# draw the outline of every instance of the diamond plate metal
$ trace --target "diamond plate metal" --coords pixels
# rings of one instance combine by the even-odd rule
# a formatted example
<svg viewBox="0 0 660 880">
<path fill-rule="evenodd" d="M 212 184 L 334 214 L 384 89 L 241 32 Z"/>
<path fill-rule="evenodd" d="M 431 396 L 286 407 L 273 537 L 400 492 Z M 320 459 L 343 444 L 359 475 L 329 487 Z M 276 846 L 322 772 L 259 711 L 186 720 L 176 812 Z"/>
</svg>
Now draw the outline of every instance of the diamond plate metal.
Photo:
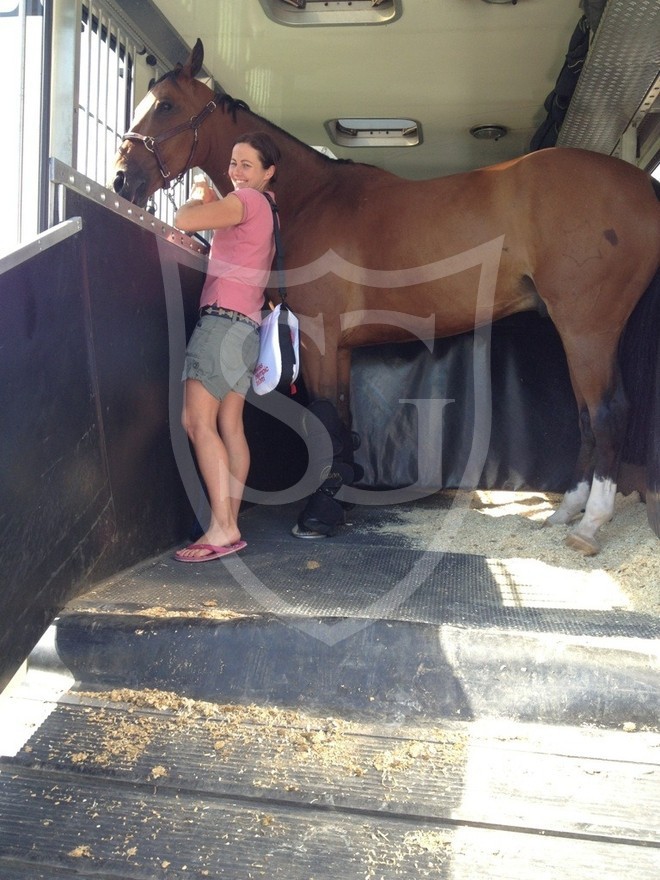
<svg viewBox="0 0 660 880">
<path fill-rule="evenodd" d="M 558 146 L 578 147 L 608 154 L 614 153 L 624 132 L 640 108 L 660 82 L 660 3 L 656 0 L 609 0 L 606 6 L 558 138 Z"/>
</svg>

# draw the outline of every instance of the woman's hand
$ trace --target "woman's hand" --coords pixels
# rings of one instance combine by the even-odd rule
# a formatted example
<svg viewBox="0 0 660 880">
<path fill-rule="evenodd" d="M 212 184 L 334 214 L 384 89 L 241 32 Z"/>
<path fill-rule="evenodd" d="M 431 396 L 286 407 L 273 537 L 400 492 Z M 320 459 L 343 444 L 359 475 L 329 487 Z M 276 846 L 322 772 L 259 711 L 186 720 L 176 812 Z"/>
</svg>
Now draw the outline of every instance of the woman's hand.
<svg viewBox="0 0 660 880">
<path fill-rule="evenodd" d="M 191 193 L 191 200 L 195 200 L 200 201 L 203 205 L 214 201 L 218 201 L 218 197 L 214 189 L 210 186 L 206 180 L 195 181 L 195 183 Z"/>
<path fill-rule="evenodd" d="M 227 228 L 240 224 L 243 219 L 243 206 L 239 199 L 230 193 L 227 197 L 220 199 L 213 188 L 206 180 L 195 182 L 190 199 L 179 208 L 174 217 L 174 225 L 179 229 L 185 232 L 199 232 L 221 228 Z"/>
</svg>

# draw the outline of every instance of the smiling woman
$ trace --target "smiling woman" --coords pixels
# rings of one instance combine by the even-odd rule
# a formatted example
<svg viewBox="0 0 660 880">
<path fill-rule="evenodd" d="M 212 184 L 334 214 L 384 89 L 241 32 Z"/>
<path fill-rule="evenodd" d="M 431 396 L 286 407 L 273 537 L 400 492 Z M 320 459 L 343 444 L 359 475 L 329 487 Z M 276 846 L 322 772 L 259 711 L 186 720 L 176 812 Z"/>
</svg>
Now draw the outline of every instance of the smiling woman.
<svg viewBox="0 0 660 880">
<path fill-rule="evenodd" d="M 214 230 L 209 265 L 200 301 L 200 318 L 188 344 L 183 374 L 185 385 L 183 423 L 193 447 L 210 502 L 210 520 L 201 539 L 176 553 L 175 557 L 179 562 L 198 563 L 220 558 L 245 548 L 238 525 L 238 516 L 250 465 L 250 452 L 243 426 L 244 403 L 256 365 L 259 348 L 258 334 L 266 287 L 275 251 L 271 213 L 272 194 L 270 187 L 275 178 L 280 155 L 277 146 L 267 134 L 256 132 L 238 138 L 232 149 L 228 173 L 235 190 L 220 200 L 211 186 L 201 181 L 193 191 L 192 197 L 175 215 L 175 225 L 186 231 Z"/>
</svg>

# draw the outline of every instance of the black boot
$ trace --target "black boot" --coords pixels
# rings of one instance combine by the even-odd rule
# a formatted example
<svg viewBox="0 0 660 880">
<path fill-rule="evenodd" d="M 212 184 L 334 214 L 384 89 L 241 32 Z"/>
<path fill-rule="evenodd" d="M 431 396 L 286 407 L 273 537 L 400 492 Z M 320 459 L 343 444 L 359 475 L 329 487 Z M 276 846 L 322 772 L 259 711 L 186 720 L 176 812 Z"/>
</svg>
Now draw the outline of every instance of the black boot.
<svg viewBox="0 0 660 880">
<path fill-rule="evenodd" d="M 334 498 L 343 484 L 351 485 L 355 479 L 355 469 L 352 462 L 354 445 L 350 432 L 340 421 L 336 408 L 329 400 L 314 400 L 307 408 L 317 418 L 323 427 L 331 439 L 333 458 L 329 472 L 324 462 L 319 462 L 319 480 L 322 485 L 309 497 L 293 531 L 294 536 L 304 538 L 331 537 L 345 521 L 346 506 Z M 309 448 L 313 451 L 316 447 L 314 440 L 314 430 L 308 430 Z"/>
<path fill-rule="evenodd" d="M 344 483 L 350 484 L 353 477 L 353 469 L 347 464 L 340 462 L 333 462 L 332 470 L 323 483 L 308 499 L 305 507 L 299 516 L 297 526 L 294 530 L 295 535 L 302 538 L 323 537 L 330 537 L 336 534 L 338 528 L 345 523 L 345 506 L 334 497 Z"/>
</svg>

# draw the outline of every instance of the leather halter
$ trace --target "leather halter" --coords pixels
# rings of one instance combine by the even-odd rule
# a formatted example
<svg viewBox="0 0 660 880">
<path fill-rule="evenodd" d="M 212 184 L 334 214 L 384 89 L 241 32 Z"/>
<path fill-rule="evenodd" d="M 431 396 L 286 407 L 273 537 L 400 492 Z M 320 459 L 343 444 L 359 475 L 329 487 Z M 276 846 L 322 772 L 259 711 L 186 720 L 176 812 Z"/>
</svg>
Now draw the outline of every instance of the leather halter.
<svg viewBox="0 0 660 880">
<path fill-rule="evenodd" d="M 163 180 L 162 189 L 168 189 L 173 175 L 168 169 L 160 148 L 163 142 L 185 131 L 192 130 L 194 135 L 190 153 L 182 171 L 177 175 L 176 179 L 180 179 L 191 166 L 198 139 L 198 128 L 203 122 L 217 107 L 224 96 L 216 94 L 196 116 L 192 117 L 186 122 L 180 124 L 154 137 L 146 136 L 134 131 L 130 131 L 123 135 L 122 140 L 134 140 L 142 143 L 149 152 L 153 153 Z"/>
</svg>

